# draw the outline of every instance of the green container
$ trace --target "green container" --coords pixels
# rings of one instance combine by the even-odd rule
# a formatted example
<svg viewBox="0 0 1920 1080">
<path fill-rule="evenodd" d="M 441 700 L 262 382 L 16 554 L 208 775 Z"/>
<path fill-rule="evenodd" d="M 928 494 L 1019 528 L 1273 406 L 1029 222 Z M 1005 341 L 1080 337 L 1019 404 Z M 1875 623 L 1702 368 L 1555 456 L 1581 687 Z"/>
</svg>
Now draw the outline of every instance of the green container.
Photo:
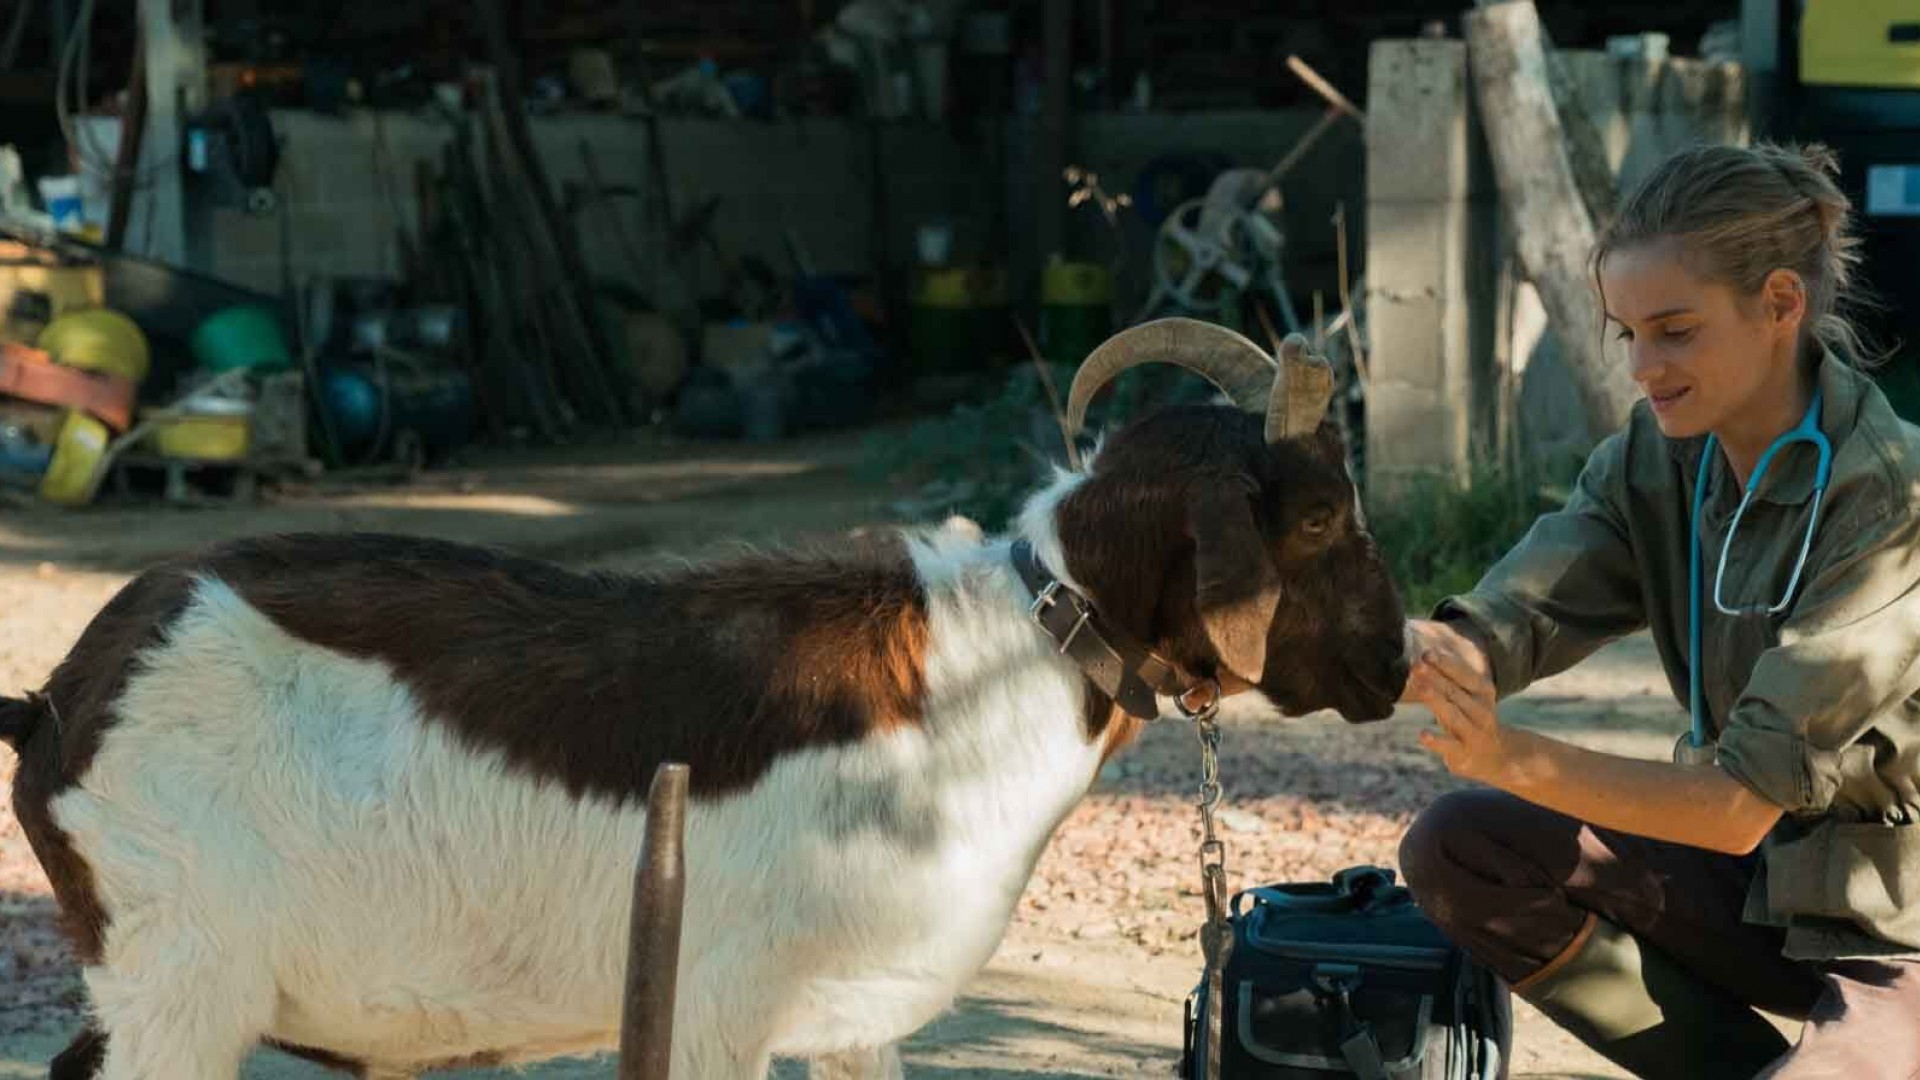
<svg viewBox="0 0 1920 1080">
<path fill-rule="evenodd" d="M 1008 323 L 1005 273 L 996 269 L 954 268 L 928 271 L 921 278 L 909 310 L 909 341 L 914 371 L 924 374 L 946 374 L 979 371 L 1000 366 L 1004 361 Z"/>
<path fill-rule="evenodd" d="M 1045 269 L 1042 281 L 1040 347 L 1050 360 L 1076 367 L 1113 332 L 1111 305 L 1113 280 L 1107 269 L 1097 264 L 1055 259 Z"/>
<path fill-rule="evenodd" d="M 283 370 L 292 366 L 293 358 L 278 316 L 273 309 L 262 305 L 235 305 L 221 310 L 204 320 L 191 334 L 189 346 L 201 366 L 217 374 L 241 368 L 264 372 Z"/>
</svg>

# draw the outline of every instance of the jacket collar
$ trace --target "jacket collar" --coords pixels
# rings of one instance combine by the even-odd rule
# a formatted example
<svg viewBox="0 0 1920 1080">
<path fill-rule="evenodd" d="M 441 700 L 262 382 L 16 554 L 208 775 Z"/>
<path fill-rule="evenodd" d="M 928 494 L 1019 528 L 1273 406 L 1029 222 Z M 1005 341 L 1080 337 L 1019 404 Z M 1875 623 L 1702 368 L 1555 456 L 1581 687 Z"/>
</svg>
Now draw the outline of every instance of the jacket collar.
<svg viewBox="0 0 1920 1080">
<path fill-rule="evenodd" d="M 1820 427 L 1837 452 L 1845 438 L 1854 430 L 1873 390 L 1871 378 L 1824 349 L 1815 375 L 1823 398 Z M 1815 477 L 1816 450 L 1801 442 L 1782 449 L 1767 469 L 1755 499 L 1783 506 L 1804 505 L 1811 497 Z M 1697 474 L 1706 436 L 1667 440 L 1669 451 L 1684 470 L 1690 483 Z M 1722 492 L 1736 492 L 1723 455 L 1712 463 L 1715 498 Z"/>
</svg>

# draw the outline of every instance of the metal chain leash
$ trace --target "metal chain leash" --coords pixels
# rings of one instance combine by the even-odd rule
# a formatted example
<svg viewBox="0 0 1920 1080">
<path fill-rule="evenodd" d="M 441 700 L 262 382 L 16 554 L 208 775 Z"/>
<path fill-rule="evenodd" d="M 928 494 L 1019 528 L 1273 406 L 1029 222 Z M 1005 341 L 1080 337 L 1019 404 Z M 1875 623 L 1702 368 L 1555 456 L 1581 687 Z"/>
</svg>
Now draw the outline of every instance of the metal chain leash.
<svg viewBox="0 0 1920 1080">
<path fill-rule="evenodd" d="M 1198 852 L 1204 898 L 1210 923 L 1224 919 L 1227 907 L 1224 842 L 1217 837 L 1214 814 L 1224 794 L 1219 778 L 1218 751 L 1221 735 L 1217 719 L 1218 705 L 1217 701 L 1192 717 L 1201 747 L 1201 778 L 1196 803 L 1202 824 L 1202 837 Z"/>
<path fill-rule="evenodd" d="M 1198 852 L 1207 918 L 1199 933 L 1206 970 L 1207 999 L 1201 1038 L 1201 1078 L 1216 1080 L 1219 1075 L 1224 1024 L 1223 973 L 1232 949 L 1232 928 L 1228 918 L 1228 903 L 1224 860 L 1225 848 L 1216 831 L 1214 814 L 1223 796 L 1218 757 L 1221 734 L 1217 720 L 1221 695 L 1216 682 L 1207 702 L 1193 709 L 1183 697 L 1176 700 L 1181 714 L 1194 724 L 1201 748 L 1202 774 L 1196 805 L 1200 813 L 1202 837 Z"/>
</svg>

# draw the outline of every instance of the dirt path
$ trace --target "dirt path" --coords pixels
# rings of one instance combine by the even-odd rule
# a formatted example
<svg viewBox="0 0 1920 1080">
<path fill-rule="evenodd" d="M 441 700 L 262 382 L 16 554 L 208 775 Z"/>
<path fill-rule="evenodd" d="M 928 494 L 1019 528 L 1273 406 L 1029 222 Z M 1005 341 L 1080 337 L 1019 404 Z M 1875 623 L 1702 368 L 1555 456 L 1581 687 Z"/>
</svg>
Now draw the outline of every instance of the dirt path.
<svg viewBox="0 0 1920 1080">
<path fill-rule="evenodd" d="M 533 459 L 498 457 L 403 488 L 332 488 L 289 495 L 253 512 L 141 510 L 7 513 L 0 525 L 0 689 L 36 686 L 104 600 L 141 564 L 214 538 L 285 529 L 386 528 L 496 543 L 577 565 L 629 569 L 700 549 L 721 536 L 760 542 L 879 521 L 882 498 L 853 475 L 860 440 L 846 437 L 761 449 L 648 445 L 593 448 Z M 1167 1076 L 1178 1056 L 1180 1006 L 1200 969 L 1191 930 L 1200 908 L 1191 873 L 1195 830 L 1189 794 L 1197 758 L 1190 731 L 1158 724 L 1109 768 L 1045 853 L 1001 950 L 955 1008 L 919 1033 L 908 1048 L 909 1075 L 924 1078 Z M 1408 709 L 1396 719 L 1358 729 L 1321 716 L 1279 725 L 1257 714 L 1230 714 L 1224 746 L 1230 878 L 1237 884 L 1319 878 L 1355 862 L 1394 865 L 1397 840 L 1416 809 L 1453 784 L 1419 748 L 1414 735 L 1425 719 Z M 78 976 L 53 930 L 46 886 L 10 814 L 0 808 L 0 1078 L 38 1076 L 77 1024 Z M 1613 647 L 1578 671 L 1537 686 L 1507 709 L 1510 720 L 1615 751 L 1660 757 L 1681 725 L 1646 642 L 1635 639 Z M 1519 1016 L 1516 1077 L 1615 1077 L 1624 1076 L 1524 1008 Z M 249 1080 L 320 1076 L 305 1066 L 263 1051 L 248 1065 Z M 541 1078 L 608 1077 L 609 1062 L 558 1063 L 524 1074 Z M 0 762 L 0 797 L 5 795 L 13 764 Z"/>
</svg>

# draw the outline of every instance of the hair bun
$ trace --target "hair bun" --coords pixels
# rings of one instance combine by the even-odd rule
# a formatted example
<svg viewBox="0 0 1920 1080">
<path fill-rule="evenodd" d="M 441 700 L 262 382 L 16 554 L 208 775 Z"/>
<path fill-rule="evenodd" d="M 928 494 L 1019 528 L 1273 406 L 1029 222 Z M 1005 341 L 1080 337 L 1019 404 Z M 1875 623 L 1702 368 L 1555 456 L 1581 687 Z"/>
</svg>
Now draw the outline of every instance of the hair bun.
<svg viewBox="0 0 1920 1080">
<path fill-rule="evenodd" d="M 1833 149 L 1823 143 L 1813 142 L 1797 146 L 1800 159 L 1809 168 L 1818 173 L 1835 178 L 1839 177 L 1841 169 L 1838 156 Z"/>
</svg>

